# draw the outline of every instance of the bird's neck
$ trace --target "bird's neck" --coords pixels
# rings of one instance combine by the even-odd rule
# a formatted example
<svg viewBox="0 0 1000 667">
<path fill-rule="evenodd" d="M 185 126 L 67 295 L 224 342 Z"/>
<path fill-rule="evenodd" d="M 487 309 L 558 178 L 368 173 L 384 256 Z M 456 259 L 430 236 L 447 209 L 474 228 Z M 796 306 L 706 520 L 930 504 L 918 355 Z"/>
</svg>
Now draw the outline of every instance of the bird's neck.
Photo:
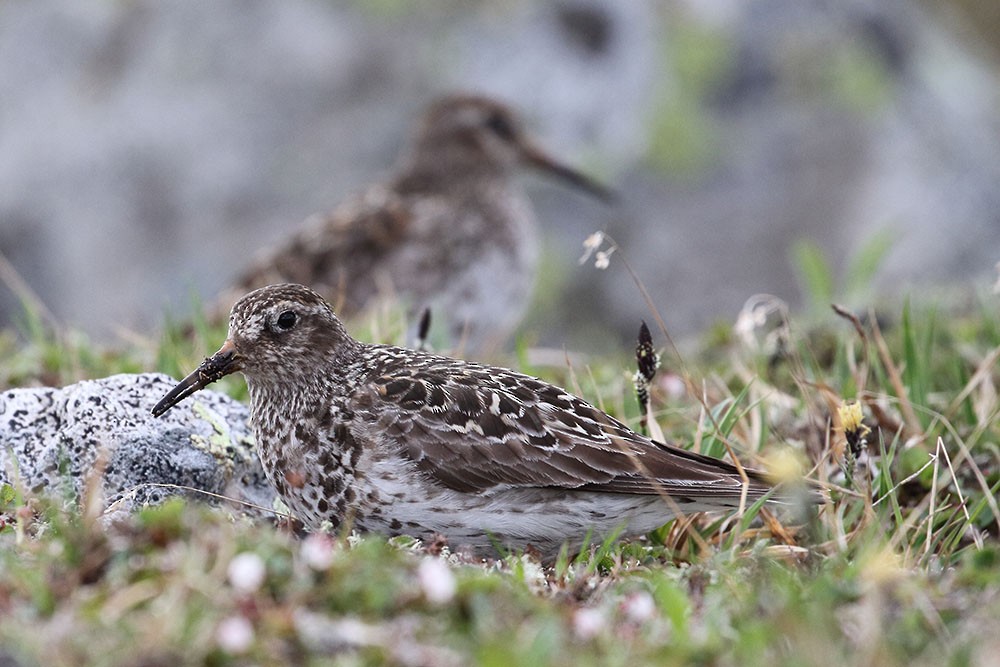
<svg viewBox="0 0 1000 667">
<path fill-rule="evenodd" d="M 312 378 L 297 378 L 295 384 L 258 382 L 248 379 L 248 388 L 250 396 L 252 425 L 260 448 L 265 448 L 273 444 L 287 442 L 297 425 L 309 420 L 310 416 L 316 413 L 322 403 L 322 383 Z"/>
<path fill-rule="evenodd" d="M 464 149 L 445 147 L 434 151 L 426 151 L 416 150 L 402 161 L 395 184 L 396 190 L 402 194 L 457 191 L 465 193 L 485 188 L 495 188 L 497 183 L 508 183 L 511 177 L 511 169 L 493 160 L 485 159 L 481 154 Z"/>
<path fill-rule="evenodd" d="M 340 356 L 331 355 L 325 362 L 300 366 L 294 378 L 278 376 L 268 376 L 265 380 L 248 375 L 247 381 L 250 397 L 252 426 L 262 453 L 268 447 L 283 448 L 294 442 L 307 446 L 302 437 L 296 436 L 296 431 L 306 427 L 312 428 L 322 423 L 341 400 L 352 383 L 353 362 Z"/>
</svg>

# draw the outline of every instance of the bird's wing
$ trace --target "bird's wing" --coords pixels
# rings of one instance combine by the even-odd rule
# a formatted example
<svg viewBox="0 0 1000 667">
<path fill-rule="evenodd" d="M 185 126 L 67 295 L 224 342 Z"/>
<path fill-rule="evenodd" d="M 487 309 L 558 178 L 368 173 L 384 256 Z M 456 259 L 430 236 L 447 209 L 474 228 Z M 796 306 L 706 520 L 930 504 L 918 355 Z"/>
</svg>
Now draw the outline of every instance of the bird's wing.
<svg viewBox="0 0 1000 667">
<path fill-rule="evenodd" d="M 378 411 L 370 413 L 374 430 L 395 441 L 423 472 L 444 486 L 464 492 L 478 492 L 499 486 L 522 487 L 556 487 L 620 493 L 649 494 L 666 493 L 676 497 L 703 498 L 740 497 L 744 483 L 735 465 L 653 441 L 638 434 L 600 410 L 561 389 L 531 377 L 487 367 L 440 359 L 441 368 L 432 366 L 402 368 L 375 378 L 361 390 L 360 401 Z M 759 497 L 771 487 L 758 472 L 749 471 L 749 498 Z"/>
<path fill-rule="evenodd" d="M 293 282 L 311 286 L 332 302 L 354 312 L 363 305 L 369 295 L 359 295 L 357 291 L 372 281 L 362 280 L 371 267 L 403 241 L 412 218 L 409 202 L 384 184 L 368 187 L 361 195 L 349 200 L 329 214 L 313 216 L 305 221 L 296 232 L 278 247 L 265 251 L 238 279 L 237 286 L 244 292 L 270 283 Z"/>
</svg>

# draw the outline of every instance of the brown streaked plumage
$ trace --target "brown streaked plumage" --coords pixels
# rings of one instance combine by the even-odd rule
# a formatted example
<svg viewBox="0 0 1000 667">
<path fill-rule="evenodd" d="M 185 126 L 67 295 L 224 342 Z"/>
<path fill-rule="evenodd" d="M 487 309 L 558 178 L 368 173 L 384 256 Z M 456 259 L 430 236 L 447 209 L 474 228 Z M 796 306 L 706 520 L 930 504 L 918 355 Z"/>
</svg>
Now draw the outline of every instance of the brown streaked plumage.
<svg viewBox="0 0 1000 667">
<path fill-rule="evenodd" d="M 263 285 L 285 282 L 308 284 L 337 306 L 339 314 L 350 316 L 367 307 L 379 296 L 400 296 L 414 314 L 430 306 L 437 321 L 446 322 L 451 344 L 464 343 L 465 349 L 482 353 L 503 342 L 519 323 L 529 299 L 537 263 L 538 244 L 532 207 L 513 177 L 521 166 L 530 166 L 555 175 L 573 185 L 607 200 L 611 193 L 579 173 L 553 160 L 528 140 L 515 113 L 503 104 L 482 96 L 459 95 L 442 98 L 427 110 L 393 176 L 386 182 L 373 185 L 328 215 L 314 216 L 281 245 L 265 253 L 239 277 L 233 289 L 239 295 Z M 227 305 L 235 296 L 232 291 L 224 295 Z"/>
<path fill-rule="evenodd" d="M 488 547 L 493 541 L 518 548 L 530 544 L 550 554 L 566 542 L 577 545 L 591 529 L 599 536 L 624 526 L 625 535 L 645 534 L 681 512 L 736 508 L 744 493 L 751 502 L 772 489 L 761 473 L 747 470 L 747 483 L 733 464 L 653 441 L 561 388 L 520 373 L 391 346 L 364 344 L 350 337 L 321 295 L 301 285 L 286 284 L 264 287 L 243 297 L 232 309 L 227 342 L 156 405 L 152 412 L 159 416 L 186 397 L 229 372 L 243 371 L 248 383 L 254 432 L 264 469 L 292 513 L 310 527 L 351 521 L 361 530 L 426 538 L 443 533 L 455 546 Z"/>
</svg>

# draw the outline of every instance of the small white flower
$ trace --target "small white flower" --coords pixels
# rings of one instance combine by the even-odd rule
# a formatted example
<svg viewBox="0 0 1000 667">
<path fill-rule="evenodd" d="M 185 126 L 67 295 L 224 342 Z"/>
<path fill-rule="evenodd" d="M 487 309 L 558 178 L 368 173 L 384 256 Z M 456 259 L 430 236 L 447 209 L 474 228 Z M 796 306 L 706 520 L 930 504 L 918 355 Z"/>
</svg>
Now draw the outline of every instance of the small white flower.
<svg viewBox="0 0 1000 667">
<path fill-rule="evenodd" d="M 231 654 L 241 654 L 250 649 L 254 640 L 254 630 L 250 622 L 244 616 L 231 616 L 222 620 L 216 630 L 216 640 L 220 648 Z"/>
<path fill-rule="evenodd" d="M 352 530 L 351 534 L 347 538 L 347 544 L 350 549 L 353 549 L 358 547 L 362 540 L 361 536 L 356 530 Z"/>
<path fill-rule="evenodd" d="M 576 610 L 573 615 L 572 622 L 574 632 L 578 638 L 585 640 L 595 637 L 606 626 L 604 615 L 599 609 L 585 607 Z"/>
<path fill-rule="evenodd" d="M 763 331 L 772 315 L 778 314 L 783 327 L 787 327 L 788 305 L 777 297 L 765 294 L 757 294 L 748 299 L 739 314 L 734 327 L 734 333 L 749 349 L 759 349 L 761 345 L 757 338 L 759 329 Z"/>
<path fill-rule="evenodd" d="M 449 602 L 453 597 L 456 591 L 456 581 L 452 572 L 448 565 L 438 558 L 426 558 L 419 564 L 417 573 L 419 582 L 424 595 L 429 602 L 436 604 L 443 604 Z"/>
<path fill-rule="evenodd" d="M 675 399 L 683 398 L 687 392 L 687 387 L 683 379 L 677 374 L 670 373 L 661 377 L 660 381 L 660 385 L 667 395 Z"/>
<path fill-rule="evenodd" d="M 252 593 L 258 590 L 266 578 L 266 567 L 260 556 L 251 552 L 243 552 L 234 557 L 230 562 L 227 571 L 228 578 L 232 586 L 239 591 L 246 593 Z"/>
<path fill-rule="evenodd" d="M 524 582 L 533 592 L 540 593 L 548 588 L 548 581 L 545 570 L 536 560 L 526 554 L 521 556 L 520 561 Z"/>
<path fill-rule="evenodd" d="M 604 240 L 604 235 L 602 231 L 597 231 L 588 236 L 583 243 L 584 252 L 579 261 L 580 264 L 584 264 L 599 247 L 600 247 Z"/>
<path fill-rule="evenodd" d="M 312 533 L 305 538 L 302 544 L 300 551 L 302 558 L 311 569 L 318 571 L 323 571 L 329 569 L 333 562 L 334 556 L 334 542 L 328 535 L 321 533 Z"/>
<path fill-rule="evenodd" d="M 599 247 L 603 241 L 605 235 L 600 231 L 596 231 L 587 237 L 584 242 L 584 248 L 588 250 L 593 250 Z"/>
<path fill-rule="evenodd" d="M 656 611 L 655 603 L 651 595 L 645 591 L 638 591 L 627 596 L 623 601 L 621 607 L 627 619 L 635 623 L 643 623 L 652 618 Z"/>
<path fill-rule="evenodd" d="M 612 247 L 605 251 L 597 251 L 595 258 L 595 268 L 602 270 L 607 269 L 609 265 L 610 256 L 612 255 L 616 248 Z"/>
</svg>

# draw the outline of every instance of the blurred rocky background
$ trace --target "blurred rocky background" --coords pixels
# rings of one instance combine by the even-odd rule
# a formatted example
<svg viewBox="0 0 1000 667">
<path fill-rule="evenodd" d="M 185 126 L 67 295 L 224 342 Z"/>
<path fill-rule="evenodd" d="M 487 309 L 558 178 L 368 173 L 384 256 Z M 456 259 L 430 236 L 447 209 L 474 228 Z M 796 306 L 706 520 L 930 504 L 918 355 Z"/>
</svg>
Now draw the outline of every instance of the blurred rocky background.
<svg viewBox="0 0 1000 667">
<path fill-rule="evenodd" d="M 521 108 L 542 145 L 619 189 L 623 204 L 614 211 L 542 178 L 525 179 L 542 224 L 546 253 L 533 316 L 522 327 L 534 342 L 603 350 L 608 334 L 629 341 L 648 310 L 619 257 L 629 260 L 675 335 L 695 333 L 719 319 L 731 322 L 749 296 L 766 291 L 806 308 L 833 297 L 855 306 L 908 294 L 971 294 L 992 284 L 1000 254 L 1000 4 L 985 2 L 920 3 L 915 0 L 588 0 L 408 3 L 403 0 L 89 0 L 0 0 L 0 251 L 60 321 L 112 342 L 125 329 L 152 334 L 167 312 L 178 318 L 222 288 L 251 254 L 390 168 L 414 116 L 435 95 L 456 90 L 491 92 Z M 577 264 L 584 237 L 605 228 L 621 248 L 605 271 Z M 9 323 L 21 310 L 15 294 L 0 284 L 0 323 Z"/>
</svg>

